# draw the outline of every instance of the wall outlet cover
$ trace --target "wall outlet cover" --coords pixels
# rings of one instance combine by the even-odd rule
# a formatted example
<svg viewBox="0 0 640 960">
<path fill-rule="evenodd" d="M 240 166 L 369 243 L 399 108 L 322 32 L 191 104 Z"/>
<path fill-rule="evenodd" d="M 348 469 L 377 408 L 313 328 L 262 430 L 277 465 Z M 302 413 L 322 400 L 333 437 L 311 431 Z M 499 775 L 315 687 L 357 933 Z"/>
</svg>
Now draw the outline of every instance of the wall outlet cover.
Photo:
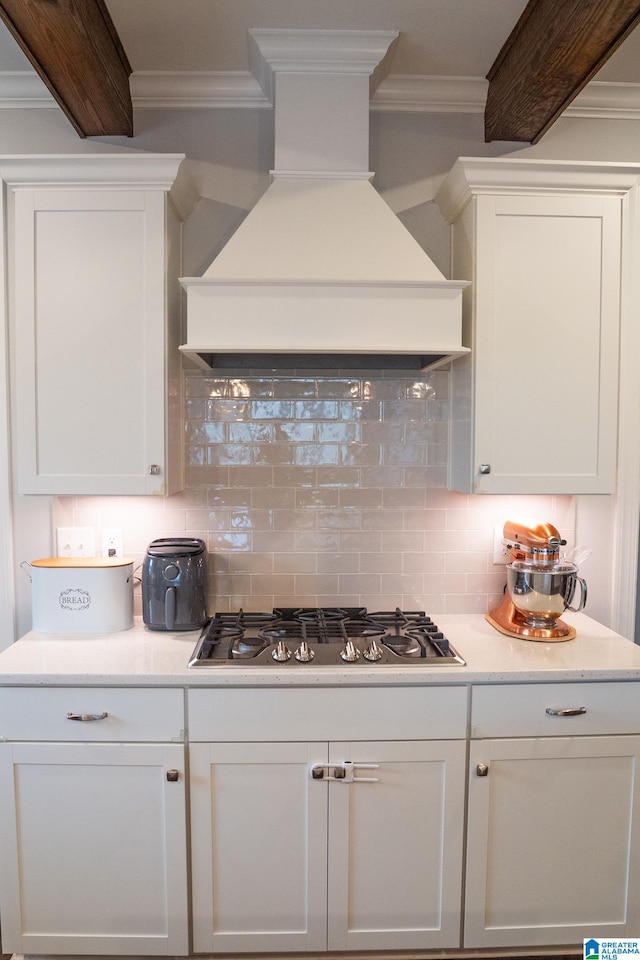
<svg viewBox="0 0 640 960">
<path fill-rule="evenodd" d="M 102 531 L 102 556 L 107 557 L 123 557 L 123 538 L 121 529 L 114 528 L 112 529 L 106 529 Z"/>
<path fill-rule="evenodd" d="M 503 542 L 503 527 L 494 528 L 493 561 L 492 560 L 493 565 L 506 565 L 508 561 L 509 550 Z"/>
</svg>

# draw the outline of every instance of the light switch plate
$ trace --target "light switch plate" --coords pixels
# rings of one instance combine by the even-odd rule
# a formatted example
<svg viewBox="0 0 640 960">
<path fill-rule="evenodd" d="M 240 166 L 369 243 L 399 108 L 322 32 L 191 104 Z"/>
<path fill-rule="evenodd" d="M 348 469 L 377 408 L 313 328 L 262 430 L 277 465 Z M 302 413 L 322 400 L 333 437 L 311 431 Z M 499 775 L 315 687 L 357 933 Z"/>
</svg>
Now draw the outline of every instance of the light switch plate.
<svg viewBox="0 0 640 960">
<path fill-rule="evenodd" d="M 95 532 L 93 528 L 89 527 L 58 527 L 56 530 L 57 556 L 68 557 L 91 557 L 95 556 Z"/>
</svg>

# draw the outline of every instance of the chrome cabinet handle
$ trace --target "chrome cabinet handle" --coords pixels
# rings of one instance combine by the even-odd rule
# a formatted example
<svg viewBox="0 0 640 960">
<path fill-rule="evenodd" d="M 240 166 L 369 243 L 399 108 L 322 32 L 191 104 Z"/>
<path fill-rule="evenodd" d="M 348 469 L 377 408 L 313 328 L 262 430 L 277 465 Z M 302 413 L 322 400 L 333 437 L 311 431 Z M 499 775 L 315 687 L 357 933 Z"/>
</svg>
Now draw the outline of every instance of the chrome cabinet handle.
<svg viewBox="0 0 640 960">
<path fill-rule="evenodd" d="M 574 707 L 558 708 L 546 707 L 546 714 L 550 716 L 566 717 L 575 716 L 586 714 L 588 708 L 584 707 Z"/>
<path fill-rule="evenodd" d="M 96 721 L 106 719 L 109 713 L 105 712 L 101 714 L 79 714 L 71 712 L 68 712 L 66 716 L 68 720 L 80 721 L 84 722 L 91 721 Z"/>
</svg>

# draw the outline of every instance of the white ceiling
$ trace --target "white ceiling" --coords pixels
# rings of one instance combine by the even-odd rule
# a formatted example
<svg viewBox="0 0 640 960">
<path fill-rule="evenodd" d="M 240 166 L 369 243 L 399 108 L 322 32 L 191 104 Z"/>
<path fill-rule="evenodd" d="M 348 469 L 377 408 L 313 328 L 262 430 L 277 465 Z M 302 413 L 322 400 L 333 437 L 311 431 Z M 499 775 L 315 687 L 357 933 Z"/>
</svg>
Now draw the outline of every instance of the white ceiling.
<svg viewBox="0 0 640 960">
<path fill-rule="evenodd" d="M 386 76 L 407 82 L 408 78 L 464 78 L 482 81 L 525 6 L 527 0 L 105 0 L 133 70 L 132 87 L 134 106 L 163 105 L 163 99 L 171 101 L 170 84 L 182 91 L 180 80 L 189 81 L 192 97 L 193 73 L 217 77 L 216 95 L 221 75 L 239 81 L 250 74 L 248 29 L 269 27 L 290 28 L 393 29 L 401 33 L 383 65 Z M 638 84 L 637 89 L 615 90 L 634 97 L 633 108 L 640 112 L 640 30 L 635 30 L 595 77 L 599 84 Z M 0 23 L 0 106 L 3 100 L 2 83 L 15 75 L 35 81 L 35 73 L 4 25 Z M 462 97 L 474 112 L 482 109 L 485 87 L 478 85 L 475 100 L 467 94 L 468 84 L 464 92 L 447 90 L 447 97 Z M 237 97 L 255 96 L 254 88 L 245 86 Z M 26 97 L 34 98 L 34 83 L 24 87 Z M 11 97 L 18 97 L 22 88 L 11 84 Z M 160 75 L 165 77 L 164 86 L 158 84 Z M 150 75 L 156 84 L 148 87 Z M 426 88 L 421 88 L 419 96 L 424 97 Z"/>
<path fill-rule="evenodd" d="M 387 72 L 394 75 L 464 77 L 485 77 L 494 59 L 526 5 L 526 0 L 178 0 L 107 0 L 107 5 L 134 71 L 249 71 L 247 32 L 251 28 L 279 27 L 294 28 L 390 29 L 400 31 L 400 38 L 391 54 Z M 631 82 L 640 80 L 640 35 L 632 35 L 601 72 L 599 79 Z"/>
</svg>

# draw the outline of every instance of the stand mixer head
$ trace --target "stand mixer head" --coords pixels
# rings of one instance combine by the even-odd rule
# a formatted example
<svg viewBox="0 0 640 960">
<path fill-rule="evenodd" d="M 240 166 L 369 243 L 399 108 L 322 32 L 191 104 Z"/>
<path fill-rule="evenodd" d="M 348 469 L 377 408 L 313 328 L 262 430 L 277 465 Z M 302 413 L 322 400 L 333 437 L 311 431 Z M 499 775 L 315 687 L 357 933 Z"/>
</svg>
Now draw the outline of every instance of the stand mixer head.
<svg viewBox="0 0 640 960">
<path fill-rule="evenodd" d="M 567 640 L 575 637 L 575 629 L 557 618 L 566 608 L 578 613 L 586 603 L 587 590 L 585 581 L 577 575 L 577 565 L 560 557 L 560 548 L 566 544 L 555 527 L 549 523 L 506 521 L 503 531 L 503 543 L 509 548 L 509 561 L 507 565 L 507 584 L 503 600 L 486 615 L 487 620 L 501 633 L 544 642 Z M 581 593 L 578 606 L 571 606 L 578 585 Z"/>
</svg>

